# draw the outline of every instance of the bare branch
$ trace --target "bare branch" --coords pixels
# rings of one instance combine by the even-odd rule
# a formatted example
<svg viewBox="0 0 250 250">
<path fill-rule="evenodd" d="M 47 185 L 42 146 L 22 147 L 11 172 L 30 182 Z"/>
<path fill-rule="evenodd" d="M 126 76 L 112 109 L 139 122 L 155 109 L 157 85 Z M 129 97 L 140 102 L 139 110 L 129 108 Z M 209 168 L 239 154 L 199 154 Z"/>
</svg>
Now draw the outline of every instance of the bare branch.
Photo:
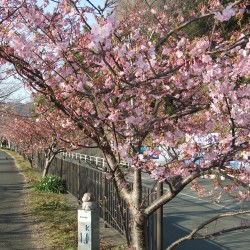
<svg viewBox="0 0 250 250">
<path fill-rule="evenodd" d="M 183 23 L 174 29 L 170 30 L 165 36 L 161 38 L 155 46 L 156 51 L 160 46 L 166 42 L 168 38 L 176 32 L 186 27 L 190 24 L 196 21 L 207 18 L 214 16 L 215 12 L 210 12 L 212 13 L 207 13 L 203 15 L 193 18 Z M 244 1 L 242 0 L 238 0 L 233 3 L 232 6 L 235 6 Z"/>
<path fill-rule="evenodd" d="M 237 227 L 233 227 L 228 229 L 221 230 L 213 233 L 200 236 L 194 235 L 206 226 L 213 222 L 218 220 L 222 218 L 231 217 L 239 215 L 248 214 L 250 213 L 250 210 L 245 210 L 247 211 L 242 211 L 229 213 L 221 214 L 213 217 L 207 220 L 202 223 L 190 233 L 187 235 L 179 239 L 170 245 L 167 249 L 168 250 L 170 250 L 177 246 L 185 241 L 193 239 L 203 239 L 221 235 L 226 233 L 239 230 L 248 229 L 250 228 L 250 224 L 249 226 L 245 225 L 241 225 Z"/>
<path fill-rule="evenodd" d="M 186 27 L 190 24 L 198 20 L 210 17 L 214 15 L 214 13 L 209 13 L 202 15 L 198 17 L 192 19 L 185 22 L 176 28 L 169 31 L 166 35 L 167 36 L 162 37 L 155 46 L 156 51 L 160 46 L 165 43 L 170 36 L 176 32 Z"/>
</svg>

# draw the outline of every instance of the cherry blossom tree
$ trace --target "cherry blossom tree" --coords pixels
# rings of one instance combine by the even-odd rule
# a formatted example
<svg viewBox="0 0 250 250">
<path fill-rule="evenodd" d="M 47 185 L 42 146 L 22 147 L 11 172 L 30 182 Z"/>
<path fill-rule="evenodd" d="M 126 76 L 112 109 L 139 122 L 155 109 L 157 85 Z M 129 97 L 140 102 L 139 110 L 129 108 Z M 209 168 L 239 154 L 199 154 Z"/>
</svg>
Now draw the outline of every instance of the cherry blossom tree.
<svg viewBox="0 0 250 250">
<path fill-rule="evenodd" d="M 1 97 L 3 97 L 2 102 L 0 102 L 0 134 L 3 134 L 4 132 L 5 127 L 12 124 L 13 120 L 14 119 L 26 115 L 30 112 L 32 104 L 31 103 L 27 103 L 25 104 L 17 102 L 13 102 L 9 100 L 9 96 L 12 94 L 9 92 L 5 92 L 4 90 L 5 94 Z M 4 137 L 1 138 L 1 143 L 3 143 L 7 146 L 10 147 L 10 142 Z"/>
<path fill-rule="evenodd" d="M 231 1 L 227 4 L 222 1 L 212 0 L 198 6 L 196 12 L 183 13 L 181 9 L 176 9 L 176 15 L 169 15 L 167 2 L 162 9 L 155 9 L 146 4 L 144 8 L 138 8 L 127 15 L 116 18 L 115 9 L 110 9 L 111 2 L 107 0 L 104 7 L 96 6 L 89 0 L 87 6 L 82 6 L 80 1 L 65 0 L 57 2 L 44 1 L 41 5 L 38 1 L 1 0 L 0 29 L 0 62 L 9 66 L 35 94 L 43 95 L 46 100 L 44 108 L 39 107 L 40 112 L 50 103 L 73 124 L 81 130 L 82 146 L 94 144 L 101 149 L 108 163 L 107 175 L 111 178 L 117 189 L 118 197 L 123 199 L 128 203 L 131 216 L 130 238 L 127 234 L 127 242 L 135 249 L 146 249 L 145 238 L 145 223 L 148 217 L 160 207 L 173 199 L 189 184 L 202 196 L 206 190 L 198 182 L 200 176 L 212 173 L 223 176 L 232 181 L 231 186 L 224 187 L 225 192 L 234 192 L 236 199 L 245 200 L 249 198 L 249 170 L 241 168 L 241 178 L 227 167 L 231 160 L 238 160 L 241 152 L 249 150 L 249 126 L 250 122 L 249 102 L 250 88 L 249 81 L 250 51 L 249 28 L 249 4 L 245 0 Z M 148 175 L 156 181 L 165 182 L 170 187 L 162 196 L 147 206 L 142 191 L 142 174 Z M 200 32 L 190 35 L 188 28 L 204 19 L 210 23 L 205 32 Z M 160 153 L 157 147 L 164 148 L 165 163 L 159 164 L 150 156 Z M 140 149 L 145 145 L 151 146 L 142 155 Z M 131 176 L 134 183 L 130 186 L 126 176 Z M 130 166 L 126 169 L 120 168 L 124 161 Z M 219 183 L 214 181 L 214 188 L 218 187 Z M 91 22 L 90 15 L 96 19 Z M 145 13 L 151 17 L 145 19 Z M 218 135 L 215 139 L 209 135 Z M 242 191 L 243 186 L 247 191 Z"/>
<path fill-rule="evenodd" d="M 29 162 L 31 166 L 32 167 L 33 167 L 34 159 L 34 149 L 33 145 L 36 145 L 36 140 L 40 139 L 35 132 L 33 124 L 31 125 L 29 120 L 27 119 L 23 119 L 17 118 L 18 116 L 14 117 L 16 118 L 11 119 L 7 119 L 7 121 L 2 124 L 1 137 L 7 140 L 11 143 L 14 148 L 15 145 L 16 150 L 20 149 L 23 155 Z"/>
<path fill-rule="evenodd" d="M 54 117 L 52 122 L 50 119 L 50 115 L 46 114 L 46 116 L 42 115 L 35 117 L 27 117 L 16 114 L 15 116 L 13 115 L 4 123 L 2 125 L 1 137 L 11 141 L 12 144 L 19 149 L 22 154 L 27 158 L 33 167 L 35 153 L 42 153 L 45 158 L 43 169 L 43 176 L 46 176 L 48 174 L 49 168 L 54 158 L 60 153 L 71 149 L 73 140 L 69 140 L 70 136 L 74 134 L 71 129 L 73 128 L 71 126 L 69 131 L 68 126 L 60 126 L 59 125 Z M 60 125 L 62 121 L 60 119 Z"/>
</svg>

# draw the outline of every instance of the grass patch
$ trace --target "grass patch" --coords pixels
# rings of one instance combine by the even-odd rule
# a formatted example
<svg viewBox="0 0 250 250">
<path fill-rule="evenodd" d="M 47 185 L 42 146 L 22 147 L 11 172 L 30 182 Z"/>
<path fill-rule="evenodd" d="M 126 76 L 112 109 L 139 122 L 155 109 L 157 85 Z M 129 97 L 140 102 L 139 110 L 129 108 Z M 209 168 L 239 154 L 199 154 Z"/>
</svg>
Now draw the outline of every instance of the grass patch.
<svg viewBox="0 0 250 250">
<path fill-rule="evenodd" d="M 65 182 L 58 176 L 54 175 L 50 175 L 42 178 L 36 185 L 36 189 L 40 191 L 42 191 L 48 193 L 66 193 L 66 187 Z"/>
<path fill-rule="evenodd" d="M 64 197 L 62 194 L 48 193 L 43 192 L 33 189 L 28 202 L 32 212 L 43 226 L 46 230 L 47 234 L 49 234 L 49 247 L 57 249 L 77 249 L 77 222 L 76 211 L 71 209 L 66 202 Z"/>
</svg>

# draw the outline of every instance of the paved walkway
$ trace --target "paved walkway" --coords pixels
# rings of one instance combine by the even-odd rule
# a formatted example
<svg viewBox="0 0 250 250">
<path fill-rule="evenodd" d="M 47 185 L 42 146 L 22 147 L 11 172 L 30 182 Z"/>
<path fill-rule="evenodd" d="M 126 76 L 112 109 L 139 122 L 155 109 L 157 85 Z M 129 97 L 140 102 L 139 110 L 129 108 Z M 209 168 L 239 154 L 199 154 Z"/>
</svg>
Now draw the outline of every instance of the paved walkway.
<svg viewBox="0 0 250 250">
<path fill-rule="evenodd" d="M 18 169 L 16 167 L 13 159 L 4 152 L 0 150 L 0 250 L 9 250 L 34 249 L 38 249 L 32 243 L 30 223 L 31 223 L 32 219 L 29 215 L 25 214 L 24 209 L 22 202 L 23 197 L 24 179 L 23 175 L 19 173 Z"/>
</svg>

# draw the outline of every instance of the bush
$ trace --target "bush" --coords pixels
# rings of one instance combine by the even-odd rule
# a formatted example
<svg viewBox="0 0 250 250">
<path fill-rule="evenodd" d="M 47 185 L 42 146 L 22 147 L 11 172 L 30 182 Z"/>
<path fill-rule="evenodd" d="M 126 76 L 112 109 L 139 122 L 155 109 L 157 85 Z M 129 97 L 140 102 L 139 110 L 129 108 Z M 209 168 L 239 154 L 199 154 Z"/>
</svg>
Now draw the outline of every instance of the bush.
<svg viewBox="0 0 250 250">
<path fill-rule="evenodd" d="M 36 189 L 40 191 L 42 191 L 50 193 L 65 193 L 66 191 L 65 182 L 59 177 L 55 175 L 49 175 L 51 176 L 46 176 L 41 179 L 36 185 Z"/>
</svg>

